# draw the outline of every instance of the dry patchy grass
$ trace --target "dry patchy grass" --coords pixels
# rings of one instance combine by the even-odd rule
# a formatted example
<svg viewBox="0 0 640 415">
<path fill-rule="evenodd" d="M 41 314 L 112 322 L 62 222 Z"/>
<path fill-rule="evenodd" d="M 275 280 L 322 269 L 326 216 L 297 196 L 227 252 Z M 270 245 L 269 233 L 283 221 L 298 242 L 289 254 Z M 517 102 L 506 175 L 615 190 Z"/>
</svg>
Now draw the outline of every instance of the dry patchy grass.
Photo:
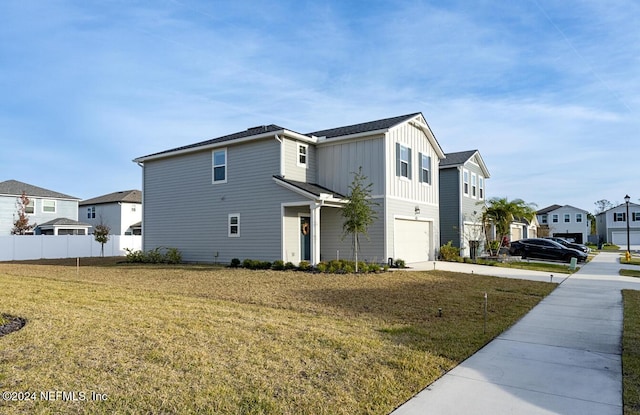
<svg viewBox="0 0 640 415">
<path fill-rule="evenodd" d="M 118 265 L 81 267 L 76 274 L 75 261 L 67 265 L 0 264 L 0 283 L 4 290 L 0 311 L 27 318 L 28 323 L 22 330 L 0 338 L 0 389 L 19 391 L 79 391 L 107 394 L 105 402 L 32 401 L 0 403 L 0 413 L 110 413 L 174 413 L 383 414 L 391 411 L 516 321 L 555 287 L 551 284 L 440 272 L 399 272 L 371 275 L 322 275 L 293 272 L 230 270 L 201 266 L 170 267 Z M 483 333 L 483 300 L 486 291 L 490 300 L 487 333 Z"/>
<path fill-rule="evenodd" d="M 623 358 L 623 393 L 624 415 L 640 415 L 640 291 L 623 290 L 624 312 L 623 351 L 622 360 Z"/>
</svg>

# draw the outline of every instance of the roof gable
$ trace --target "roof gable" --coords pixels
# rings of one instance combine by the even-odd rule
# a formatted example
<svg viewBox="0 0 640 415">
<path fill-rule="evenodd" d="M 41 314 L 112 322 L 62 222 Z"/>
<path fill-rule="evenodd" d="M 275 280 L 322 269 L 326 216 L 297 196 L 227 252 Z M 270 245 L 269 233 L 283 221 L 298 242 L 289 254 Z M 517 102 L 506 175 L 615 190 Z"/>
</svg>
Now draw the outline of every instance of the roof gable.
<svg viewBox="0 0 640 415">
<path fill-rule="evenodd" d="M 329 139 L 332 138 L 383 130 L 387 130 L 395 126 L 414 118 L 419 115 L 421 116 L 421 113 L 414 113 L 405 115 L 367 122 L 317 131 L 308 134 L 309 136 L 322 137 Z"/>
<path fill-rule="evenodd" d="M 582 212 L 588 214 L 589 212 L 583 209 L 580 209 L 570 205 L 561 205 L 556 204 L 552 205 L 537 211 L 536 214 L 539 215 L 543 215 L 555 211 L 559 209 L 567 208 Z"/>
<path fill-rule="evenodd" d="M 15 180 L 8 180 L 6 181 L 0 182 L 0 194 L 20 196 L 24 192 L 27 196 L 36 197 L 47 198 L 66 199 L 79 200 L 79 198 L 39 187 Z"/>
<path fill-rule="evenodd" d="M 472 162 L 478 164 L 482 171 L 485 178 L 489 178 L 490 174 L 483 159 L 480 154 L 479 150 L 471 150 L 458 152 L 448 153 L 445 154 L 446 158 L 440 162 L 440 169 L 453 168 L 463 166 L 468 162 Z"/>
</svg>

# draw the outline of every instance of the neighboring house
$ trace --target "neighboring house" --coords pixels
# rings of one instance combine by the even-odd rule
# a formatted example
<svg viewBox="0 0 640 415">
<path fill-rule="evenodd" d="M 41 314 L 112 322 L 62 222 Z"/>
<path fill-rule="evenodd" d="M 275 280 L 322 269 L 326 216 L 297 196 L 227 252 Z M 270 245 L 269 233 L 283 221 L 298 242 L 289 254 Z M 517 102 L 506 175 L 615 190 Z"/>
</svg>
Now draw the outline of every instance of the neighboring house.
<svg viewBox="0 0 640 415">
<path fill-rule="evenodd" d="M 461 256 L 474 257 L 485 249 L 482 242 L 485 238 L 482 223 L 482 209 L 486 194 L 486 180 L 491 176 L 478 150 L 466 151 L 446 154 L 446 158 L 440 162 L 440 204 L 439 208 L 440 220 L 440 245 L 444 245 L 451 241 L 453 246 L 461 248 Z"/>
<path fill-rule="evenodd" d="M 627 209 L 626 202 L 620 205 L 600 213 L 596 215 L 596 229 L 600 242 L 605 242 L 614 244 L 626 249 L 627 245 L 627 226 L 629 226 L 629 241 L 631 245 L 640 245 L 640 205 L 633 203 L 629 203 L 629 216 L 627 219 Z"/>
<path fill-rule="evenodd" d="M 518 239 L 532 238 L 536 238 L 538 235 L 539 222 L 535 216 L 530 220 L 523 218 L 515 218 L 510 225 L 510 231 L 509 240 L 510 242 L 520 240 Z"/>
<path fill-rule="evenodd" d="M 590 232 L 590 224 L 588 218 L 588 211 L 568 205 L 563 206 L 555 204 L 535 212 L 541 227 L 548 229 L 548 235 L 551 236 L 572 239 L 577 243 L 586 243 Z"/>
<path fill-rule="evenodd" d="M 39 225 L 34 229 L 33 234 L 56 235 L 86 235 L 90 225 L 78 221 L 78 198 L 61 193 L 49 190 L 14 180 L 0 181 L 0 235 L 10 235 L 18 215 L 18 200 L 24 192 L 31 201 L 25 210 L 29 218 L 29 223 Z"/>
<path fill-rule="evenodd" d="M 114 235 L 141 235 L 142 207 L 142 192 L 139 190 L 129 190 L 116 192 L 82 201 L 79 204 L 79 208 L 78 217 L 95 227 L 101 223 L 110 227 L 110 233 Z"/>
<path fill-rule="evenodd" d="M 389 257 L 409 262 L 434 259 L 439 237 L 439 163 L 444 154 L 421 112 L 365 123 L 302 134 L 274 125 L 251 128 L 237 133 L 141 157 L 133 160 L 143 167 L 143 248 L 147 250 L 162 246 L 179 248 L 185 261 L 229 262 L 232 258 L 289 261 L 296 263 L 306 260 L 314 264 L 322 260 L 353 257 L 351 237 L 343 238 L 343 220 L 341 213 L 355 172 L 361 167 L 372 186 L 372 201 L 376 203 L 377 219 L 369 229 L 369 238 L 361 237 L 359 259 L 385 263 Z"/>
</svg>

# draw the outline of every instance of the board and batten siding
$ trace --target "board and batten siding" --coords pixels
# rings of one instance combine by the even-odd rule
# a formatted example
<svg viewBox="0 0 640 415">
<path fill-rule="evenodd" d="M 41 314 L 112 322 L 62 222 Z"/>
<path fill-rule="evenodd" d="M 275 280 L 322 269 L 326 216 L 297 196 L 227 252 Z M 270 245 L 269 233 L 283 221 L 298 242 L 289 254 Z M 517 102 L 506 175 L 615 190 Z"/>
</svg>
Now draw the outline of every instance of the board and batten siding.
<svg viewBox="0 0 640 415">
<path fill-rule="evenodd" d="M 231 258 L 264 260 L 272 261 L 281 257 L 281 202 L 300 201 L 300 196 L 276 184 L 272 177 L 280 172 L 280 144 L 274 138 L 227 146 L 227 182 L 212 184 L 212 151 L 210 150 L 144 162 L 144 250 L 160 247 L 174 247 L 182 251 L 184 261 L 213 262 L 230 262 Z M 229 214 L 240 214 L 240 237 L 228 237 Z"/>
<path fill-rule="evenodd" d="M 328 140 L 316 149 L 318 167 L 318 184 L 344 195 L 349 194 L 349 189 L 354 177 L 353 173 L 357 172 L 359 167 L 362 167 L 362 174 L 367 177 L 367 184 L 372 182 L 371 195 L 384 195 L 384 167 L 385 163 L 384 144 L 384 136 L 379 136 L 366 139 L 341 141 L 334 143 Z"/>
<path fill-rule="evenodd" d="M 449 168 L 440 170 L 440 203 L 439 207 L 440 219 L 440 246 L 445 245 L 450 240 L 453 246 L 460 247 L 460 237 L 461 215 L 460 209 L 461 203 L 460 177 L 461 171 L 459 168 Z"/>
<path fill-rule="evenodd" d="M 386 194 L 391 197 L 406 200 L 413 200 L 437 206 L 439 202 L 439 157 L 423 131 L 415 126 L 405 123 L 391 130 L 387 134 L 386 146 L 387 160 L 386 166 L 387 178 L 387 189 Z M 396 148 L 397 142 L 411 149 L 411 179 L 398 176 L 396 170 Z M 431 184 L 420 183 L 419 153 L 431 157 Z"/>
<path fill-rule="evenodd" d="M 316 183 L 316 149 L 313 144 L 309 144 L 283 137 L 284 154 L 283 159 L 284 167 L 284 171 L 282 172 L 287 179 L 304 182 L 312 183 Z M 307 167 L 303 167 L 299 165 L 298 160 L 299 155 L 298 150 L 298 144 L 303 144 L 307 146 Z"/>
</svg>

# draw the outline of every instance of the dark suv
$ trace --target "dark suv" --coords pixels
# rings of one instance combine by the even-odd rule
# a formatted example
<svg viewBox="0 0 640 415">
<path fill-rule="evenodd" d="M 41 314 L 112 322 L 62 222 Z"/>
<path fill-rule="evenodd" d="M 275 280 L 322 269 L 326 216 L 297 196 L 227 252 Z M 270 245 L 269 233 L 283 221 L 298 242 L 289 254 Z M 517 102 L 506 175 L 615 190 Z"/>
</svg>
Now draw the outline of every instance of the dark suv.
<svg viewBox="0 0 640 415">
<path fill-rule="evenodd" d="M 591 250 L 588 247 L 582 244 L 574 243 L 562 238 L 556 237 L 544 237 L 544 239 L 548 239 L 559 243 L 564 246 L 568 248 L 576 249 L 583 252 L 587 253 Z"/>
<path fill-rule="evenodd" d="M 511 242 L 509 251 L 511 255 L 518 255 L 523 258 L 532 258 L 541 259 L 560 260 L 570 262 L 572 258 L 576 258 L 578 262 L 585 261 L 587 257 L 586 253 L 575 249 L 569 248 L 559 243 L 549 239 L 539 238 L 533 238 L 529 239 L 523 239 Z"/>
</svg>

